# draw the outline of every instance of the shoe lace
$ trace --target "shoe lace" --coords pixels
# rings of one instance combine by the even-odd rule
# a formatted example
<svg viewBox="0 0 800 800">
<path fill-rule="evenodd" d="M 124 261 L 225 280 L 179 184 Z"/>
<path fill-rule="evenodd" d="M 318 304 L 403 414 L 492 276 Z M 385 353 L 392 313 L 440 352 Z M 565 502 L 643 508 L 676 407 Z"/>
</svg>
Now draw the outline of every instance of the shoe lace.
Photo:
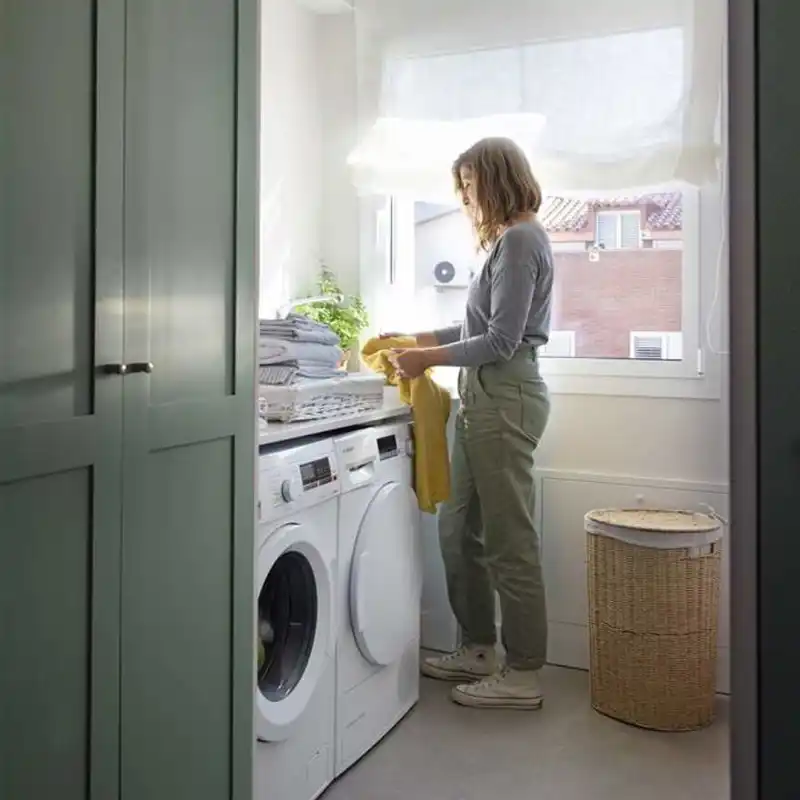
<svg viewBox="0 0 800 800">
<path fill-rule="evenodd" d="M 502 667 L 490 676 L 488 676 L 480 681 L 478 685 L 482 687 L 490 687 L 495 686 L 504 681 L 508 673 L 508 669 L 506 667 Z"/>
<path fill-rule="evenodd" d="M 441 657 L 441 663 L 451 663 L 457 660 L 464 658 L 467 654 L 468 651 L 467 648 L 463 646 L 452 652 Z"/>
</svg>

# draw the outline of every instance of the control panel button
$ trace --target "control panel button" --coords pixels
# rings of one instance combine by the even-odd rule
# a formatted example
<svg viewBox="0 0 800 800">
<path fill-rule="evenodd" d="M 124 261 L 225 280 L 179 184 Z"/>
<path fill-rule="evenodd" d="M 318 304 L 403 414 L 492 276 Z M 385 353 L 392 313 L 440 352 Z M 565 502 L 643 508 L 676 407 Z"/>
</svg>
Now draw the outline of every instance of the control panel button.
<svg viewBox="0 0 800 800">
<path fill-rule="evenodd" d="M 287 503 L 291 503 L 294 499 L 294 493 L 292 484 L 290 480 L 284 480 L 281 484 L 280 491 L 282 499 Z"/>
</svg>

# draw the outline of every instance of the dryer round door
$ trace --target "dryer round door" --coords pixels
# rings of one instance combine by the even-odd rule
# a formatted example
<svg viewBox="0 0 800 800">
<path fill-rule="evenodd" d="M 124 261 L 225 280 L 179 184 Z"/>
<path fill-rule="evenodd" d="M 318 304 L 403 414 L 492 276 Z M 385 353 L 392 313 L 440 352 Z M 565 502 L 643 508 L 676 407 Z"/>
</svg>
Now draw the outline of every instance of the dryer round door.
<svg viewBox="0 0 800 800">
<path fill-rule="evenodd" d="M 414 493 L 408 486 L 390 481 L 375 494 L 364 515 L 356 539 L 350 576 L 350 610 L 352 627 L 356 642 L 365 659 L 376 666 L 387 666 L 400 658 L 419 625 L 421 580 L 419 541 L 419 513 Z"/>
<path fill-rule="evenodd" d="M 333 582 L 332 569 L 314 543 L 320 535 L 305 524 L 290 523 L 279 528 L 264 540 L 257 555 L 256 591 L 257 629 L 257 682 L 255 690 L 256 733 L 259 739 L 266 741 L 283 741 L 291 735 L 292 729 L 303 714 L 333 653 L 334 637 L 332 591 Z"/>
</svg>

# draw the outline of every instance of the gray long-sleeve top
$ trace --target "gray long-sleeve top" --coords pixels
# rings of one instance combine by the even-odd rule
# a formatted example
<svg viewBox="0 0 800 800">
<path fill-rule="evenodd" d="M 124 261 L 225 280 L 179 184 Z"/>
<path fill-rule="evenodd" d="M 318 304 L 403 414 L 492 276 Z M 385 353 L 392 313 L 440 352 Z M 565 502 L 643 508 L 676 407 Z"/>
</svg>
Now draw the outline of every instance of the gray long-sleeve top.
<svg viewBox="0 0 800 800">
<path fill-rule="evenodd" d="M 501 235 L 490 251 L 482 269 L 470 285 L 463 325 L 441 329 L 434 332 L 438 342 L 449 351 L 451 362 L 454 366 L 475 367 L 489 363 L 507 361 L 524 345 L 535 347 L 546 344 L 549 338 L 553 280 L 553 256 L 548 236 L 540 222 L 533 221 L 514 224 Z"/>
</svg>

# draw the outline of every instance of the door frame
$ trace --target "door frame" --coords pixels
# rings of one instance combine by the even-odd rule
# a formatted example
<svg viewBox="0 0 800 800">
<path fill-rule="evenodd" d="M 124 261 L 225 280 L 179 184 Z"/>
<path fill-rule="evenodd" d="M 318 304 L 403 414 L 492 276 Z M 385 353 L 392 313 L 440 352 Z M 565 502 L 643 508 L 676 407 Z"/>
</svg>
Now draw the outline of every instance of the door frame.
<svg viewBox="0 0 800 800">
<path fill-rule="evenodd" d="M 729 0 L 729 148 L 730 196 L 738 201 L 729 201 L 730 337 L 730 447 L 731 661 L 731 790 L 733 800 L 755 800 L 759 797 L 758 784 L 758 584 L 757 566 L 758 536 L 758 469 L 756 454 L 758 449 L 757 360 L 756 262 L 757 256 L 755 176 L 755 0 Z"/>
</svg>

